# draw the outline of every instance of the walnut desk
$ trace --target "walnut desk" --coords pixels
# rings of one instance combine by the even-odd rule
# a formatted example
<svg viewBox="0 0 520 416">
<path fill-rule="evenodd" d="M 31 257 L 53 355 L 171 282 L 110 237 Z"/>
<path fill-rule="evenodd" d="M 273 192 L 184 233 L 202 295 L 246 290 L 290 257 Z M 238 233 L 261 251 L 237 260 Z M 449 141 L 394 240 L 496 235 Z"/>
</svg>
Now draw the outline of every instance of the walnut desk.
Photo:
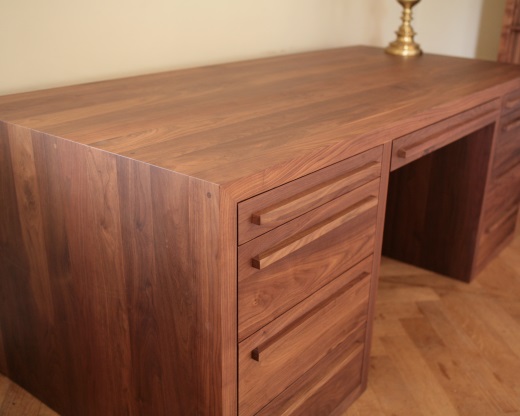
<svg viewBox="0 0 520 416">
<path fill-rule="evenodd" d="M 63 415 L 210 415 L 341 414 L 366 386 L 373 309 L 382 247 L 387 254 L 468 282 L 513 235 L 520 197 L 520 69 L 511 65 L 430 55 L 411 60 L 390 56 L 375 48 L 352 47 L 198 68 L 0 97 L 0 370 Z"/>
</svg>

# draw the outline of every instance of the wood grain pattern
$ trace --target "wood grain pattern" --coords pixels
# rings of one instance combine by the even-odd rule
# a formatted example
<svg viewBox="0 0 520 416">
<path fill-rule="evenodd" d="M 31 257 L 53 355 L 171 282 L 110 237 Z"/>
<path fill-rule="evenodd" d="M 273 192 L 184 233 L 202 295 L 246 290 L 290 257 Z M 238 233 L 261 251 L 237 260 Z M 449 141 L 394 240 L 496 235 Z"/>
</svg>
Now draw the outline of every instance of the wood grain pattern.
<svg viewBox="0 0 520 416">
<path fill-rule="evenodd" d="M 365 390 L 367 385 L 370 360 L 370 353 L 372 345 L 372 337 L 375 308 L 379 279 L 379 272 L 381 261 L 381 257 L 383 241 L 383 236 L 387 203 L 388 186 L 392 156 L 392 144 L 386 144 L 383 148 L 382 163 L 379 194 L 379 203 L 377 212 L 376 227 L 376 233 L 374 245 L 374 250 L 372 272 L 372 277 L 368 309 L 368 315 L 362 373 L 361 391 Z"/>
<path fill-rule="evenodd" d="M 219 189 L 212 185 L 88 148 L 16 127 L 2 125 L 2 201 L 2 226 L 15 241 L 3 242 L 1 293 L 10 295 L 2 305 L 0 321 L 7 374 L 63 415 L 151 413 L 156 414 L 196 414 L 222 411 L 221 313 L 218 257 L 206 253 L 219 253 Z"/>
<path fill-rule="evenodd" d="M 476 106 L 520 86 L 518 68 L 487 62 L 428 55 L 406 62 L 394 57 L 383 55 L 379 48 L 355 47 L 314 52 L 130 78 L 4 97 L 0 98 L 0 119 L 218 184 L 234 187 L 248 181 L 253 195 L 314 171 Z"/>
<path fill-rule="evenodd" d="M 276 227 L 332 200 L 356 188 L 377 178 L 381 175 L 381 148 L 378 147 L 327 167 L 251 198 L 239 203 L 238 208 L 239 233 L 238 242 L 242 244 Z M 288 203 L 293 209 L 291 215 L 283 217 L 276 221 L 272 221 L 268 224 L 256 224 L 251 221 L 254 216 Z M 311 198 L 306 204 L 294 206 L 293 202 L 307 197 L 312 190 L 321 190 L 328 185 L 336 182 L 339 177 L 347 181 L 338 188 L 332 191 L 329 187 L 324 195 L 321 191 L 317 199 Z"/>
<path fill-rule="evenodd" d="M 395 170 L 461 138 L 489 124 L 494 123 L 497 119 L 500 100 L 494 100 L 436 124 L 410 134 L 394 141 L 393 146 L 393 156 L 391 166 L 391 170 Z"/>
<path fill-rule="evenodd" d="M 319 414 L 342 415 L 344 411 L 360 394 L 360 388 L 363 346 L 364 330 L 360 328 L 353 336 L 329 352 L 326 357 L 313 367 L 266 406 L 256 414 L 264 416 L 275 414 L 286 415 L 296 415 Z"/>
<path fill-rule="evenodd" d="M 439 150 L 393 172 L 390 177 L 383 249 L 383 254 L 424 267 L 461 280 L 469 281 L 475 276 L 477 257 L 476 250 L 481 229 L 481 215 L 485 189 L 488 178 L 495 124 L 492 124 Z"/>
<path fill-rule="evenodd" d="M 370 284 L 369 273 L 359 275 L 356 270 L 342 276 L 330 284 L 336 287 L 334 291 L 324 288 L 302 303 L 304 314 L 297 310 L 282 316 L 269 324 L 260 331 L 239 344 L 239 413 L 247 416 L 255 414 L 263 407 L 327 355 L 338 348 L 348 349 L 359 337 L 352 336 L 361 328 L 365 328 L 367 307 Z M 259 362 L 251 357 L 251 351 L 266 344 L 272 344 L 261 351 Z M 371 262 L 365 262 L 370 268 Z"/>
<path fill-rule="evenodd" d="M 238 408 L 237 343 L 301 303 L 360 261 L 373 255 L 368 314 L 372 315 L 384 213 L 383 206 L 392 142 L 413 134 L 424 140 L 433 131 L 436 143 L 497 120 L 500 100 L 503 118 L 511 116 L 508 134 L 515 134 L 520 71 L 512 65 L 428 55 L 409 61 L 386 55 L 376 48 L 351 47 L 206 67 L 0 97 L 0 370 L 64 415 L 133 414 L 182 415 L 201 414 L 234 415 Z M 480 216 L 491 151 L 492 133 L 483 128 L 473 135 L 475 147 L 458 140 L 444 158 L 421 159 L 424 171 L 438 167 L 428 190 L 441 197 L 430 208 L 445 205 L 424 235 L 432 242 L 425 250 L 451 240 L 444 250 L 462 255 L 445 261 L 442 250 L 429 250 L 438 266 L 465 277 L 474 263 L 474 243 L 488 223 Z M 364 386 L 341 389 L 340 377 L 350 374 L 366 382 L 367 353 L 355 347 L 337 362 L 340 369 L 323 373 L 333 362 L 309 369 L 309 379 L 292 380 L 307 392 L 304 401 L 281 395 L 279 404 L 301 413 L 305 407 L 315 409 L 321 397 L 340 412 L 361 392 Z M 379 197 L 380 204 L 259 271 L 251 267 L 251 258 L 334 215 L 352 203 L 351 195 Z M 277 217 L 274 227 L 238 237 L 240 206 L 249 204 L 259 212 L 273 204 L 253 206 L 264 197 L 276 203 L 313 189 L 318 192 L 288 216 Z M 369 165 L 370 175 L 338 188 L 330 182 L 344 166 L 354 169 Z M 502 168 L 516 158 L 515 147 L 504 138 L 495 155 L 506 154 Z M 441 183 L 448 183 L 448 191 L 462 195 L 459 210 L 450 210 Z M 492 233 L 500 237 L 515 219 L 507 211 Z M 360 338 L 370 346 L 371 324 Z M 454 121 L 449 132 L 434 130 L 447 125 L 445 120 Z M 489 107 L 494 112 L 488 116 L 478 110 Z M 363 356 L 359 365 L 346 359 Z M 326 192 L 312 187 L 325 183 Z M 437 231 L 446 227 L 444 237 Z"/>
<path fill-rule="evenodd" d="M 378 200 L 376 196 L 368 196 L 355 204 L 340 212 L 328 219 L 292 237 L 265 251 L 260 253 L 252 259 L 252 266 L 257 269 L 261 270 L 301 249 L 302 248 L 328 234 L 357 217 L 370 210 L 378 205 Z"/>
<path fill-rule="evenodd" d="M 380 164 L 376 162 L 371 162 L 359 168 L 307 191 L 297 195 L 289 200 L 285 200 L 276 205 L 254 213 L 251 217 L 251 222 L 257 225 L 273 224 L 274 223 L 280 224 L 307 212 L 323 203 L 324 199 L 333 199 L 333 195 L 340 195 L 346 192 L 346 190 L 353 188 L 353 184 L 361 183 L 365 183 L 380 176 Z"/>
<path fill-rule="evenodd" d="M 425 399 L 440 403 L 452 402 L 458 416 L 492 415 L 507 416 L 520 414 L 520 379 L 505 375 L 518 370 L 518 345 L 520 333 L 520 238 L 516 239 L 491 262 L 471 285 L 445 278 L 434 273 L 386 258 L 382 260 L 380 281 L 376 307 L 374 333 L 367 391 L 345 412 L 341 412 L 342 416 L 387 416 L 392 414 L 418 416 L 444 416 L 443 410 L 436 406 L 427 408 L 419 404 Z M 35 399 L 0 375 L 0 408 L 4 416 L 55 416 L 56 414 L 40 404 L 41 408 L 34 404 Z M 403 344 L 417 351 L 408 362 L 392 359 L 402 348 Z M 404 377 L 406 373 L 422 378 L 421 385 L 435 385 L 440 388 L 422 390 L 409 379 Z M 289 391 L 283 398 L 287 403 L 283 409 L 299 403 Z M 280 402 L 264 409 L 263 415 L 272 415 Z M 301 391 L 306 387 L 298 384 L 293 391 Z M 332 368 L 341 369 L 333 363 Z M 491 353 L 501 351 L 507 354 Z"/>
<path fill-rule="evenodd" d="M 338 228 L 281 260 L 262 270 L 252 267 L 251 260 L 258 253 L 267 250 L 277 243 L 314 226 L 336 214 L 343 209 L 369 196 L 377 196 L 380 181 L 376 180 L 353 191 L 323 206 L 239 247 L 238 252 L 238 312 L 239 340 L 242 340 L 304 299 L 366 257 L 373 253 L 376 215 L 377 207 L 375 206 Z"/>
</svg>

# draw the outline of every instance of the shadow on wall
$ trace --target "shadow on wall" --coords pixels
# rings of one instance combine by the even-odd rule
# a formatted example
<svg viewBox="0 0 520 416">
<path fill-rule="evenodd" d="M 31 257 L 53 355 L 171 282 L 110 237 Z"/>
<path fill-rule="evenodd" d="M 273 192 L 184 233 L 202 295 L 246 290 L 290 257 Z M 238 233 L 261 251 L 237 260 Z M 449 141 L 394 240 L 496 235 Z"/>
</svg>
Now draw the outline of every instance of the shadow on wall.
<svg viewBox="0 0 520 416">
<path fill-rule="evenodd" d="M 495 61 L 497 59 L 503 15 L 504 13 L 506 0 L 482 0 L 482 6 L 478 39 L 475 54 L 476 58 Z"/>
</svg>

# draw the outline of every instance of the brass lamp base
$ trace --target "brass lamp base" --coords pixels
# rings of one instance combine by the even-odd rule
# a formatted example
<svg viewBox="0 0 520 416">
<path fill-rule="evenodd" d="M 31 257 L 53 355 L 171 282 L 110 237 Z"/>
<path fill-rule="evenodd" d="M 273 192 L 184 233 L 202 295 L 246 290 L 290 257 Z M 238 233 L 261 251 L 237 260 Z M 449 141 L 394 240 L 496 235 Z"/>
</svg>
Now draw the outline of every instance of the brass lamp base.
<svg viewBox="0 0 520 416">
<path fill-rule="evenodd" d="M 392 55 L 403 56 L 418 56 L 423 53 L 418 43 L 412 42 L 411 44 L 402 42 L 397 40 L 390 43 L 388 47 L 385 50 L 385 52 Z"/>
<path fill-rule="evenodd" d="M 397 32 L 396 31 L 397 38 L 393 43 L 392 41 L 385 50 L 386 53 L 401 56 L 417 56 L 422 54 L 422 51 L 419 45 L 414 40 L 415 33 L 411 25 L 412 17 L 412 8 L 421 0 L 397 0 L 403 6 L 402 23 Z"/>
</svg>

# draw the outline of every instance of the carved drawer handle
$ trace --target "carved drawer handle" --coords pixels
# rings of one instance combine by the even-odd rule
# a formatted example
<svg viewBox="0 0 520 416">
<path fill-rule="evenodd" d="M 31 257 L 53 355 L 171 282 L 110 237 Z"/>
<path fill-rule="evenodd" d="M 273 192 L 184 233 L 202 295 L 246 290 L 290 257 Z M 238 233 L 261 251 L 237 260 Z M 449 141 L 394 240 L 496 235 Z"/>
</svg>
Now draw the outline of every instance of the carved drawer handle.
<svg viewBox="0 0 520 416">
<path fill-rule="evenodd" d="M 322 236 L 330 232 L 377 205 L 377 198 L 374 196 L 369 196 L 360 201 L 330 218 L 284 241 L 272 248 L 258 255 L 252 259 L 252 266 L 260 270 L 280 260 L 308 244 L 316 240 Z"/>
<path fill-rule="evenodd" d="M 260 361 L 260 356 L 279 340 L 295 329 L 317 312 L 325 307 L 337 298 L 345 293 L 353 287 L 359 282 L 366 278 L 370 274 L 367 272 L 363 272 L 343 287 L 305 313 L 293 322 L 251 351 L 251 358 L 256 361 Z"/>
<path fill-rule="evenodd" d="M 370 162 L 339 177 L 333 179 L 310 189 L 284 201 L 252 214 L 251 219 L 252 224 L 261 225 L 275 224 L 286 221 L 307 212 L 311 209 L 322 204 L 323 198 L 359 181 L 365 179 L 374 179 L 380 175 L 380 163 L 376 162 Z"/>
<path fill-rule="evenodd" d="M 517 128 L 520 126 L 520 118 L 517 118 L 502 127 L 502 131 L 504 132 L 508 132 Z"/>
</svg>

